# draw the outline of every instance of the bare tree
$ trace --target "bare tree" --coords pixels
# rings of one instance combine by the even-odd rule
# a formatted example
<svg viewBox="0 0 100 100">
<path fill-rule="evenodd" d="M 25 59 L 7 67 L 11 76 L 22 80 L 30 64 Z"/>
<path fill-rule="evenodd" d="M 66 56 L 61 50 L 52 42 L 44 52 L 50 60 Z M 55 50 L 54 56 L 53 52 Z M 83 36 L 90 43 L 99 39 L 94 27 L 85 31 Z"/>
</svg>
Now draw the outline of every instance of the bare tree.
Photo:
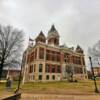
<svg viewBox="0 0 100 100">
<path fill-rule="evenodd" d="M 89 47 L 88 50 L 88 55 L 92 57 L 93 64 L 98 65 L 100 65 L 100 40 L 95 44 L 94 43 L 93 47 Z"/>
<path fill-rule="evenodd" d="M 68 77 L 68 81 L 73 82 L 73 70 L 72 66 L 68 66 L 66 69 L 66 70 Z"/>
<path fill-rule="evenodd" d="M 4 26 L 0 25 L 0 80 L 1 80 L 3 69 L 3 68 L 7 66 L 12 67 L 16 67 L 20 65 L 21 63 L 21 57 L 23 49 L 23 39 L 24 41 L 23 35 L 23 31 L 21 31 L 16 28 L 15 29 L 11 26 Z"/>
<path fill-rule="evenodd" d="M 94 46 L 90 48 L 89 46 L 88 50 L 88 54 L 92 56 L 93 57 L 99 57 L 100 59 L 100 41 L 97 42 L 97 43 L 93 45 Z"/>
</svg>

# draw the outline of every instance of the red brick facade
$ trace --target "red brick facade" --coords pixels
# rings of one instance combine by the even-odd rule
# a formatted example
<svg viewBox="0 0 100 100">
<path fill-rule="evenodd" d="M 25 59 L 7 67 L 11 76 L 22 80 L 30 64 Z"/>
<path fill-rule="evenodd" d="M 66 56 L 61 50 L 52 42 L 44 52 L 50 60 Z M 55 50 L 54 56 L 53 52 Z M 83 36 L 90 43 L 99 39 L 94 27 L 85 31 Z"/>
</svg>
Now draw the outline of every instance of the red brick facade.
<svg viewBox="0 0 100 100">
<path fill-rule="evenodd" d="M 59 35 L 57 31 L 53 25 L 48 33 L 47 41 L 49 41 L 46 44 L 46 38 L 43 33 L 44 32 L 40 32 L 39 36 L 37 37 L 35 42 L 36 42 L 34 46 L 30 48 L 27 49 L 25 53 L 26 60 L 24 66 L 24 73 L 25 71 L 24 78 L 26 78 L 27 79 L 23 81 L 35 81 L 40 80 L 44 81 L 48 80 L 52 81 L 53 80 L 62 80 L 67 77 L 66 74 L 67 73 L 66 70 L 68 67 L 72 67 L 73 68 L 73 72 L 77 77 L 84 78 L 86 77 L 86 73 L 85 64 L 84 55 L 83 51 L 80 46 L 77 46 L 76 50 L 73 50 L 65 46 L 60 46 L 59 43 Z M 28 72 L 26 69 L 26 67 L 29 70 Z"/>
</svg>

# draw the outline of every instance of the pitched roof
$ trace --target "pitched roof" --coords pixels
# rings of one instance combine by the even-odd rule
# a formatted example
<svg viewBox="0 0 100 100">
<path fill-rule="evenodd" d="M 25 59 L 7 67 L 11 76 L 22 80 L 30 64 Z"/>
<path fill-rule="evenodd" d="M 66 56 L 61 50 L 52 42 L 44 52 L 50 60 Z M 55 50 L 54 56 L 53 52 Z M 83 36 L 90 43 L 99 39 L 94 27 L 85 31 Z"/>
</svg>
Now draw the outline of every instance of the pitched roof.
<svg viewBox="0 0 100 100">
<path fill-rule="evenodd" d="M 59 34 L 54 25 L 52 25 L 51 28 L 48 33 L 48 37 L 55 36 L 55 37 L 59 37 Z"/>
<path fill-rule="evenodd" d="M 50 31 L 51 32 L 56 31 L 56 29 L 54 25 L 52 25 Z"/>
<path fill-rule="evenodd" d="M 36 39 L 40 38 L 45 39 L 46 39 L 46 38 L 43 32 L 41 30 L 39 34 L 36 38 Z"/>
</svg>

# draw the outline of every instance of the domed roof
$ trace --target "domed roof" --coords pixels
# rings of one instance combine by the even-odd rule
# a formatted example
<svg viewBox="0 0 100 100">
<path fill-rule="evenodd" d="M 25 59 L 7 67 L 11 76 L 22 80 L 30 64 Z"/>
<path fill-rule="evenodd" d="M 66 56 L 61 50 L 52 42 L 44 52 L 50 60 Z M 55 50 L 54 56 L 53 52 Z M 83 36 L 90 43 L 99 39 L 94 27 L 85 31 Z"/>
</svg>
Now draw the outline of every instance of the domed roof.
<svg viewBox="0 0 100 100">
<path fill-rule="evenodd" d="M 54 25 L 52 25 L 51 28 L 48 33 L 48 37 L 47 38 L 55 37 L 59 38 L 59 34 Z"/>
</svg>

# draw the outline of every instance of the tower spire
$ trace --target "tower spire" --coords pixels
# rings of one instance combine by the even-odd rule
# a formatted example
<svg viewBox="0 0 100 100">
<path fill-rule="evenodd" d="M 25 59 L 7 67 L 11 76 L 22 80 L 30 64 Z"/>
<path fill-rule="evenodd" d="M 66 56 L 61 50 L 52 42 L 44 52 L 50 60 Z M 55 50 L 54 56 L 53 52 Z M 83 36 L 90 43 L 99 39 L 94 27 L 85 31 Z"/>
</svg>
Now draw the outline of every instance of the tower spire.
<svg viewBox="0 0 100 100">
<path fill-rule="evenodd" d="M 51 26 L 51 30 L 50 28 L 51 33 L 52 31 L 56 31 L 54 24 Z"/>
<path fill-rule="evenodd" d="M 57 45 L 55 46 L 59 45 L 59 34 L 54 25 L 55 24 L 53 24 L 48 32 L 48 38 L 47 36 L 48 42 L 48 44 L 53 45 Z"/>
</svg>

